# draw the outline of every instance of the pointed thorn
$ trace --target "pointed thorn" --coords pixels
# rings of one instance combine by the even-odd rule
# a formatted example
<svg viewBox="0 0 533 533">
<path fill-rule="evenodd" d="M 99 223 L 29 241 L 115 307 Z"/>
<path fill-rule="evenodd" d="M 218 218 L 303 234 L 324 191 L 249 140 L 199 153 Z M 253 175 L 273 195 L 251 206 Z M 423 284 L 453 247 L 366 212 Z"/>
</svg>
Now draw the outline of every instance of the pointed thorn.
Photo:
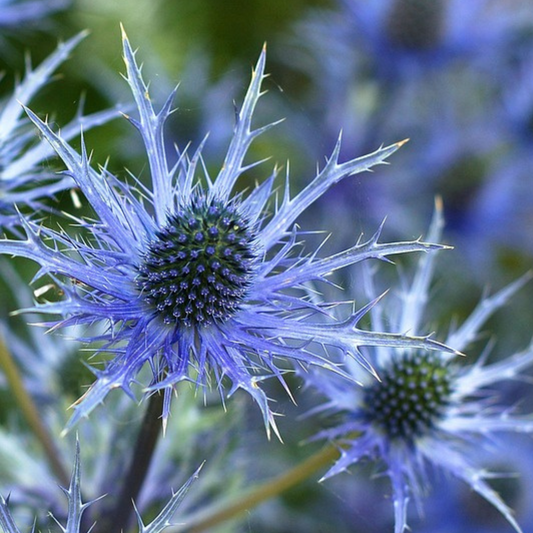
<svg viewBox="0 0 533 533">
<path fill-rule="evenodd" d="M 122 39 L 123 41 L 127 41 L 128 40 L 127 35 L 125 31 L 125 29 L 121 21 L 120 23 L 120 27 Z"/>
<path fill-rule="evenodd" d="M 396 143 L 395 142 L 395 147 L 396 145 L 399 149 L 401 147 L 408 142 L 409 142 L 410 139 L 408 138 L 405 139 Z"/>
</svg>

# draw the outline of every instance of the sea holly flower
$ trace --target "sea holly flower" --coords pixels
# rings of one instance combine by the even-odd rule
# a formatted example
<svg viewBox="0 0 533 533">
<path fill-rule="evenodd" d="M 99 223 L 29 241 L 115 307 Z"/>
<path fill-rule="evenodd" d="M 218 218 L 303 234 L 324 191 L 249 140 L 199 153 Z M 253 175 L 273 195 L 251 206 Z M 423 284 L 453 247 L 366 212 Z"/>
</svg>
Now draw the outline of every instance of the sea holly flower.
<svg viewBox="0 0 533 533">
<path fill-rule="evenodd" d="M 380 380 L 368 380 L 350 360 L 346 363 L 354 381 L 364 382 L 364 387 L 317 371 L 309 374 L 310 383 L 326 395 L 329 401 L 320 408 L 329 414 L 341 412 L 342 420 L 338 426 L 323 431 L 318 437 L 331 439 L 339 443 L 341 456 L 323 479 L 339 474 L 366 457 L 382 466 L 392 485 L 396 533 L 401 533 L 407 529 L 407 503 L 413 498 L 420 509 L 421 499 L 430 484 L 429 472 L 432 468 L 445 471 L 462 480 L 503 514 L 516 531 L 521 531 L 510 510 L 486 480 L 496 476 L 478 463 L 480 448 L 489 451 L 495 445 L 495 434 L 502 432 L 533 433 L 533 417 L 514 413 L 510 406 L 498 406 L 497 384 L 505 380 L 520 380 L 522 370 L 533 365 L 533 346 L 529 346 L 525 351 L 487 365 L 488 348 L 477 362 L 463 364 L 443 353 L 403 349 L 399 351 L 381 347 L 374 348 L 371 357 Z M 377 306 L 371 310 L 374 327 L 382 328 L 387 324 L 396 331 L 420 332 L 422 322 L 427 316 L 428 293 L 433 271 L 435 255 L 421 258 L 412 284 L 398 294 L 397 306 Z M 475 338 L 481 327 L 494 312 L 508 301 L 530 276 L 526 276 L 495 294 L 482 300 L 463 324 L 448 334 L 445 343 L 463 352 Z M 429 239 L 440 239 L 442 220 L 438 211 L 429 234 Z M 366 270 L 366 283 L 370 295 L 374 292 L 373 274 Z"/>
<path fill-rule="evenodd" d="M 93 528 L 83 525 L 82 516 L 86 509 L 97 500 L 82 503 L 80 480 L 81 482 L 80 455 L 79 446 L 77 442 L 75 461 L 68 489 L 62 488 L 68 500 L 67 524 L 63 525 L 52 516 L 55 521 L 62 531 L 72 533 L 88 532 Z M 198 476 L 201 466 L 178 491 L 173 493 L 169 501 L 155 518 L 148 524 L 144 524 L 142 518 L 135 508 L 139 533 L 159 533 L 168 527 L 172 525 L 172 519 L 177 509 L 183 500 L 190 486 Z M 0 526 L 4 533 L 20 533 L 20 529 L 16 525 L 8 507 L 8 501 L 0 496 Z"/>
<path fill-rule="evenodd" d="M 497 111 L 502 105 L 501 82 L 512 86 L 513 108 L 525 125 L 530 125 L 521 92 L 531 96 L 529 86 L 513 74 L 522 50 L 530 48 L 527 36 L 531 35 L 532 17 L 526 2 L 507 2 L 484 0 L 465 2 L 458 0 L 337 0 L 331 9 L 311 9 L 306 17 L 296 23 L 292 38 L 287 44 L 292 50 L 279 59 L 307 80 L 304 88 L 298 86 L 296 103 L 288 114 L 300 123 L 293 137 L 307 153 L 315 153 L 324 145 L 329 146 L 335 139 L 339 126 L 343 129 L 344 146 L 362 153 L 379 140 L 400 138 L 408 134 L 414 145 L 395 157 L 394 181 L 380 172 L 356 189 L 347 182 L 336 189 L 321 205 L 325 217 L 331 209 L 351 222 L 344 225 L 350 229 L 360 220 L 379 221 L 385 216 L 396 221 L 394 235 L 409 235 L 418 230 L 430 214 L 432 200 L 437 193 L 445 198 L 448 233 L 456 244 L 469 242 L 464 251 L 474 262 L 473 273 L 481 261 L 488 265 L 494 243 L 514 241 L 524 250 L 530 243 L 520 232 L 529 226 L 522 222 L 531 210 L 527 160 L 512 150 L 507 159 L 501 155 L 506 150 L 505 119 Z"/>
<path fill-rule="evenodd" d="M 122 34 L 128 81 L 138 110 L 138 118 L 127 117 L 142 135 L 150 170 L 151 188 L 134 178 L 134 185 L 122 182 L 105 167 L 98 172 L 91 167 L 83 141 L 80 154 L 29 109 L 28 115 L 67 166 L 66 175 L 73 179 L 95 212 L 91 220 L 70 217 L 81 231 L 78 239 L 22 216 L 21 227 L 27 239 L 1 239 L 0 253 L 34 259 L 40 266 L 36 280 L 49 273 L 64 296 L 62 300 L 38 304 L 34 310 L 63 316 L 54 326 L 106 324 L 107 329 L 92 336 L 101 349 L 114 355 L 103 370 L 94 370 L 97 380 L 75 406 L 68 429 L 100 403 L 112 389 L 121 388 L 133 397 L 132 385 L 147 361 L 154 375 L 146 394 L 164 388 L 163 425 L 167 421 L 174 384 L 191 378 L 199 386 L 210 383 L 211 375 L 222 395 L 222 378 L 231 380 L 230 395 L 238 389 L 246 390 L 260 406 L 267 429 L 276 425 L 265 394 L 258 384 L 271 374 L 283 381 L 279 361 L 286 359 L 333 368 L 314 345 L 335 347 L 373 371 L 358 349 L 363 345 L 409 346 L 432 349 L 447 349 L 429 338 L 412 338 L 359 330 L 359 313 L 328 326 L 311 318 L 324 310 L 307 299 L 306 282 L 325 281 L 335 270 L 370 258 L 383 259 L 392 254 L 439 249 L 439 245 L 419 241 L 379 244 L 379 230 L 373 237 L 323 259 L 315 252 L 303 256 L 296 219 L 334 183 L 382 162 L 403 143 L 397 143 L 366 156 L 339 163 L 340 140 L 323 168 L 301 192 L 291 198 L 288 186 L 272 213 L 268 210 L 276 197 L 273 186 L 277 171 L 248 194 L 235 191 L 239 177 L 259 163 L 245 163 L 246 152 L 253 140 L 273 125 L 252 129 L 252 114 L 260 96 L 265 64 L 265 51 L 260 56 L 237 121 L 223 166 L 216 178 L 209 176 L 200 156 L 204 141 L 192 156 L 180 151 L 171 165 L 167 159 L 164 124 L 171 111 L 174 92 L 156 113 L 126 35 Z"/>
<path fill-rule="evenodd" d="M 17 219 L 14 208 L 15 204 L 25 204 L 35 209 L 42 208 L 41 199 L 75 184 L 68 176 L 58 180 L 56 175 L 50 170 L 39 164 L 54 155 L 53 149 L 44 139 L 37 142 L 28 118 L 24 116 L 23 105 L 27 105 L 40 89 L 49 82 L 53 73 L 67 58 L 80 41 L 85 38 L 87 32 L 82 32 L 59 46 L 39 67 L 33 69 L 28 65 L 26 74 L 22 82 L 18 84 L 12 96 L 0 104 L 0 225 L 9 226 Z M 81 126 L 86 130 L 104 123 L 117 116 L 117 111 L 110 110 L 83 116 L 80 108 L 78 115 L 62 130 L 63 139 L 69 140 L 79 135 Z"/>
<path fill-rule="evenodd" d="M 513 32 L 526 27 L 529 21 L 526 5 L 510 9 L 502 3 L 479 0 L 466 3 L 459 0 L 436 0 L 430 3 L 419 0 L 380 0 L 370 3 L 359 0 L 341 0 L 345 15 L 353 26 L 352 38 L 367 49 L 373 61 L 373 67 L 385 78 L 389 80 L 421 74 L 435 68 L 439 68 L 456 59 L 471 59 L 486 61 L 503 46 L 511 43 L 514 37 Z"/>
</svg>

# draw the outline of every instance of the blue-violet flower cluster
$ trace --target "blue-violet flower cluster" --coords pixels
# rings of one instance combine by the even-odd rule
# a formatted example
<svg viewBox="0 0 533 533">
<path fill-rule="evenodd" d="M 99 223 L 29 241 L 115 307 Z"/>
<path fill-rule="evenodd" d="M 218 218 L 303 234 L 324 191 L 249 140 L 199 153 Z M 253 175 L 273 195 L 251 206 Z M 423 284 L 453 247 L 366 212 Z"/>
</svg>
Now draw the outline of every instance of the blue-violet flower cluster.
<svg viewBox="0 0 533 533">
<path fill-rule="evenodd" d="M 330 414 L 342 414 L 342 423 L 320 433 L 319 437 L 332 439 L 339 444 L 341 456 L 323 479 L 336 475 L 367 457 L 382 465 L 392 485 L 395 520 L 395 533 L 403 533 L 407 527 L 407 506 L 412 497 L 421 509 L 421 499 L 429 487 L 431 465 L 462 480 L 500 511 L 517 532 L 522 531 L 509 509 L 486 480 L 496 476 L 482 467 L 478 461 L 480 446 L 484 451 L 492 448 L 498 432 L 533 433 L 533 417 L 514 413 L 508 406 L 498 406 L 498 396 L 495 385 L 503 380 L 519 380 L 523 369 L 533 366 L 533 347 L 529 346 L 525 351 L 491 364 L 485 364 L 489 349 L 474 363 L 461 364 L 449 354 L 408 349 L 396 351 L 381 347 L 373 348 L 370 357 L 381 380 L 369 381 L 351 361 L 346 362 L 353 380 L 364 383 L 364 387 L 319 371 L 309 373 L 309 381 L 330 400 L 319 408 Z M 374 327 L 419 333 L 423 324 L 436 255 L 432 254 L 421 258 L 412 283 L 399 292 L 397 306 L 376 306 L 371 310 Z M 481 327 L 494 312 L 508 301 L 530 276 L 525 276 L 499 292 L 482 300 L 462 325 L 448 333 L 444 343 L 463 352 L 476 337 Z M 440 239 L 442 218 L 438 208 L 428 239 Z M 374 272 L 366 268 L 365 281 L 368 295 L 375 294 Z"/>
</svg>

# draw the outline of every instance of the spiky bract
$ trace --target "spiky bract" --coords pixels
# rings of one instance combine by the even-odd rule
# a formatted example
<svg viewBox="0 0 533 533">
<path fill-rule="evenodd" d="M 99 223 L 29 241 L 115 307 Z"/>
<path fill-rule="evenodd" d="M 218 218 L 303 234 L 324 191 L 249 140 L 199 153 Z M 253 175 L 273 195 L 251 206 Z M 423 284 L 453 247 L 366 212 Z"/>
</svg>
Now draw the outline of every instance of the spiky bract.
<svg viewBox="0 0 533 533">
<path fill-rule="evenodd" d="M 83 503 L 81 495 L 81 473 L 79 444 L 76 442 L 76 452 L 74 465 L 68 489 L 63 488 L 63 492 L 67 496 L 68 504 L 67 522 L 64 526 L 52 516 L 63 533 L 89 533 L 92 529 L 91 525 L 83 528 L 82 517 L 87 508 L 97 500 Z M 160 533 L 165 529 L 172 525 L 171 521 L 177 509 L 183 500 L 190 486 L 198 476 L 201 466 L 177 492 L 173 493 L 171 498 L 161 511 L 150 523 L 145 525 L 136 508 L 135 512 L 137 517 L 139 533 Z M 21 533 L 8 509 L 8 501 L 0 495 L 0 525 L 4 533 Z"/>
<path fill-rule="evenodd" d="M 15 210 L 15 205 L 21 207 L 25 204 L 38 211 L 44 205 L 39 201 L 44 197 L 49 196 L 74 185 L 73 181 L 65 176 L 61 179 L 57 179 L 57 175 L 40 163 L 53 155 L 53 149 L 44 139 L 36 142 L 31 130 L 31 123 L 23 113 L 23 105 L 27 105 L 41 88 L 48 83 L 53 73 L 67 58 L 71 52 L 88 33 L 83 32 L 64 43 L 40 65 L 33 71 L 29 65 L 25 77 L 15 90 L 13 96 L 0 104 L 0 226 L 10 226 L 18 220 Z M 79 135 L 82 127 L 86 130 L 104 123 L 118 116 L 117 111 L 111 110 L 83 116 L 81 108 L 77 117 L 63 129 L 62 135 L 65 140 L 69 140 Z"/>
</svg>

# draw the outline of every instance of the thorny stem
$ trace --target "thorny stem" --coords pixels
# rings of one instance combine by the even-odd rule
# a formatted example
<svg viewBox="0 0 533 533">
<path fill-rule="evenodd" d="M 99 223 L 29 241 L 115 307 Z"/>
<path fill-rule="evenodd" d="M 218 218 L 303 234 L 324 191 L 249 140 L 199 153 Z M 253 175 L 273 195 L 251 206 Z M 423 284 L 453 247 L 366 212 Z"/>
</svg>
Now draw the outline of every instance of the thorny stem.
<svg viewBox="0 0 533 533">
<path fill-rule="evenodd" d="M 199 533 L 237 516 L 267 500 L 297 485 L 314 474 L 319 470 L 330 465 L 339 457 L 339 448 L 333 444 L 326 447 L 287 472 L 263 484 L 249 490 L 239 496 L 234 497 L 218 506 L 205 512 L 200 512 L 186 520 L 186 524 L 169 529 L 169 533 L 180 533 L 185 531 L 189 533 Z"/>
<path fill-rule="evenodd" d="M 5 345 L 5 344 L 0 336 L 0 367 L 4 373 L 15 399 L 20 408 L 22 414 L 31 430 L 36 436 L 42 447 L 49 463 L 60 484 L 65 487 L 69 487 L 69 476 L 63 464 L 59 458 L 59 454 L 53 440 L 44 424 L 37 408 L 32 398 L 24 387 L 23 380 L 10 352 Z"/>
<path fill-rule="evenodd" d="M 162 428 L 161 416 L 163 404 L 163 394 L 156 392 L 149 398 L 147 408 L 139 432 L 128 470 L 124 478 L 120 493 L 114 506 L 103 513 L 102 517 L 98 519 L 94 532 L 109 533 L 109 531 L 126 531 L 133 517 L 134 511 L 133 502 L 136 501 L 145 480 Z"/>
</svg>

